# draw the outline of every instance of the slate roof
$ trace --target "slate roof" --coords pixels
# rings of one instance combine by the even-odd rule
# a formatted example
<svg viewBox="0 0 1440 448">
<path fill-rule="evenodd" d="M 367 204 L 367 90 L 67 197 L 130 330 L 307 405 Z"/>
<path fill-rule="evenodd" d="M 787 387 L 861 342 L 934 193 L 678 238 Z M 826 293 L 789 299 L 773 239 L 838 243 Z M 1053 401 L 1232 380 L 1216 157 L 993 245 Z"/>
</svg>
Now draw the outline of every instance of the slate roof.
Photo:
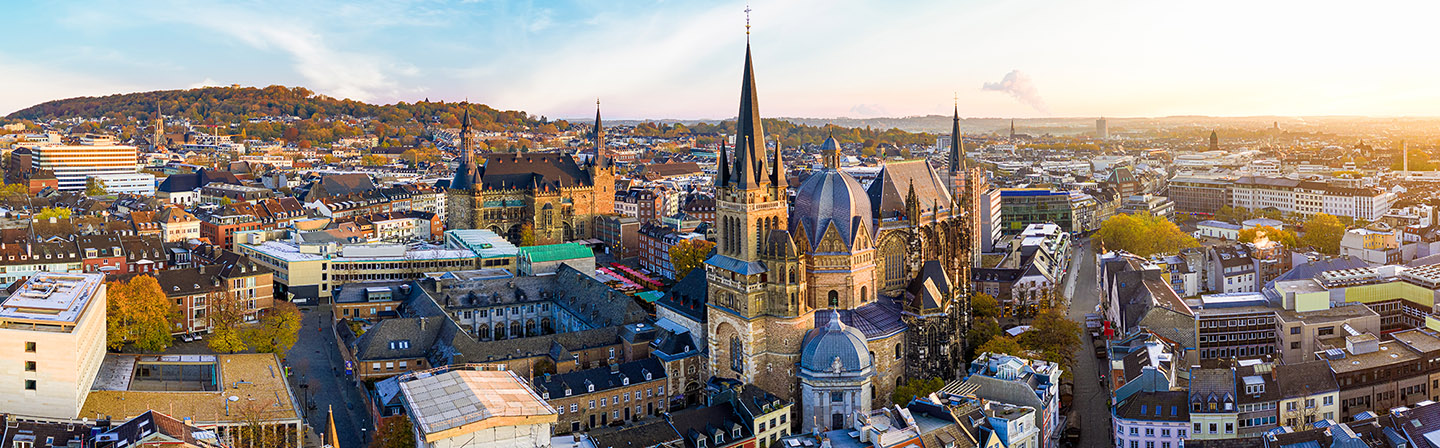
<svg viewBox="0 0 1440 448">
<path fill-rule="evenodd" d="M 571 156 L 551 153 L 504 154 L 487 156 L 486 163 L 481 168 L 480 181 L 482 189 L 532 188 L 543 189 L 554 189 L 589 186 L 594 185 L 590 174 L 579 166 Z"/>
<path fill-rule="evenodd" d="M 537 392 L 548 393 L 551 399 L 569 396 L 587 395 L 589 386 L 594 385 L 594 393 L 603 393 L 609 390 L 626 386 L 624 379 L 628 379 L 630 385 L 651 381 L 662 380 L 667 376 L 664 367 L 657 358 L 647 358 L 619 364 L 613 372 L 611 366 L 606 366 L 560 374 L 554 374 L 533 379 Z M 647 372 L 651 375 L 649 381 L 644 377 Z M 571 394 L 566 395 L 567 385 Z"/>
<path fill-rule="evenodd" d="M 588 435 L 596 448 L 645 448 L 678 443 L 683 439 L 667 421 L 654 421 L 634 426 L 613 430 L 605 429 L 589 432 Z"/>
<path fill-rule="evenodd" d="M 1236 374 L 1229 368 L 1203 368 L 1192 370 L 1190 386 L 1190 402 L 1206 403 L 1213 401 L 1218 403 L 1217 412 L 1226 413 L 1224 402 L 1234 402 L 1236 390 Z M 1234 413 L 1235 409 L 1227 412 Z"/>
<path fill-rule="evenodd" d="M 794 207 L 791 215 L 792 233 L 798 233 L 802 227 L 810 247 L 817 248 L 830 227 L 834 227 L 842 243 L 848 248 L 852 247 L 856 238 L 862 231 L 873 232 L 872 209 L 871 200 L 857 181 L 848 174 L 832 169 L 827 169 L 809 177 L 796 193 Z"/>
<path fill-rule="evenodd" d="M 704 269 L 694 269 L 669 289 L 661 299 L 655 303 L 660 306 L 685 316 L 695 322 L 704 324 L 707 320 L 708 287 L 706 281 L 706 273 Z"/>
<path fill-rule="evenodd" d="M 182 442 L 183 446 L 218 447 L 215 439 L 199 439 L 194 436 L 203 430 L 186 424 L 182 421 L 151 410 L 126 422 L 95 435 L 96 442 L 91 446 L 98 448 L 133 446 L 143 441 L 151 442 L 139 446 L 159 445 L 171 440 Z"/>
<path fill-rule="evenodd" d="M 362 362 L 372 360 L 424 358 L 433 344 L 442 327 L 442 318 L 428 317 L 415 317 L 413 318 L 399 318 L 380 320 L 353 342 L 352 348 L 356 358 Z"/>
<path fill-rule="evenodd" d="M 866 339 L 874 339 L 895 334 L 907 328 L 902 319 L 901 306 L 893 299 L 880 295 L 876 301 L 851 310 L 837 310 L 842 323 L 859 330 L 865 335 Z M 815 320 L 815 328 L 824 328 L 832 317 L 832 313 L 816 312 L 814 316 Z"/>
<path fill-rule="evenodd" d="M 1029 384 L 1019 381 L 1005 380 L 984 375 L 972 375 L 964 381 L 963 389 L 973 389 L 974 396 L 981 399 L 1019 406 L 1028 406 L 1038 410 L 1044 409 L 1044 405 L 1040 400 L 1036 392 Z"/>
<path fill-rule="evenodd" d="M 1017 268 L 975 268 L 971 270 L 971 277 L 974 282 L 990 282 L 1013 283 L 1019 280 L 1023 275 L 1026 270 Z"/>
<path fill-rule="evenodd" d="M 925 262 L 921 269 L 920 275 L 911 281 L 906 291 L 906 295 L 909 299 L 905 308 L 913 311 L 936 310 L 942 308 L 949 293 L 951 286 L 942 264 L 937 260 L 931 260 Z"/>
<path fill-rule="evenodd" d="M 942 207 L 948 207 L 952 202 L 951 196 L 942 178 L 924 158 L 904 161 L 887 163 L 866 190 L 876 218 L 883 219 L 905 215 L 905 200 L 910 187 L 914 186 L 922 214 L 938 203 Z"/>
<path fill-rule="evenodd" d="M 1174 422 L 1189 421 L 1189 404 L 1186 390 L 1172 391 L 1138 392 L 1117 407 L 1115 413 L 1121 418 L 1132 420 L 1151 421 L 1169 421 Z"/>
<path fill-rule="evenodd" d="M 1275 366 L 1279 392 L 1283 398 L 1292 398 L 1339 390 L 1338 383 L 1326 360 L 1313 360 L 1296 364 L 1283 364 Z"/>
<path fill-rule="evenodd" d="M 873 360 L 866 344 L 864 334 L 855 328 L 844 325 L 838 320 L 834 318 L 835 312 L 831 311 L 832 316 L 823 327 L 818 326 L 808 332 L 802 345 L 800 365 L 804 369 L 816 372 L 830 372 L 837 360 L 843 373 L 861 373 L 873 367 Z"/>
<path fill-rule="evenodd" d="M 698 448 L 695 442 L 697 438 L 703 437 L 710 441 L 705 446 L 713 448 L 713 435 L 718 431 L 723 431 L 724 440 L 727 445 L 736 440 L 741 440 L 754 436 L 753 431 L 747 422 L 740 421 L 734 409 L 730 403 L 726 402 L 711 406 L 685 409 L 669 415 L 669 420 L 673 427 L 684 439 L 686 448 Z M 737 439 L 732 434 L 737 428 L 742 436 Z"/>
</svg>

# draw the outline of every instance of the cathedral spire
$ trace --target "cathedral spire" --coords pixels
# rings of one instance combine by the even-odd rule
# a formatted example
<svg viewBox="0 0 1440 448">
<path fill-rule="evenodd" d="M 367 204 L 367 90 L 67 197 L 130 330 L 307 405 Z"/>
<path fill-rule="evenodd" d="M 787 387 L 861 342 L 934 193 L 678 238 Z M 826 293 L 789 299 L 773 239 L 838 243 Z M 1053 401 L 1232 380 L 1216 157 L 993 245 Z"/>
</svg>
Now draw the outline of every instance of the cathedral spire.
<svg viewBox="0 0 1440 448">
<path fill-rule="evenodd" d="M 725 142 L 725 138 L 722 134 L 720 141 L 720 147 L 717 156 L 717 171 L 715 179 L 715 187 L 720 188 L 727 187 L 729 183 L 729 164 Z"/>
<path fill-rule="evenodd" d="M 778 134 L 775 138 L 776 143 L 774 153 L 772 168 L 770 175 L 770 183 L 777 188 L 783 188 L 787 186 L 786 175 L 784 171 L 783 165 L 781 140 Z"/>
<path fill-rule="evenodd" d="M 597 97 L 596 106 L 596 115 L 594 127 L 594 142 L 596 154 L 595 158 L 597 166 L 604 167 L 608 166 L 610 162 L 607 154 L 607 149 L 604 137 L 604 129 L 602 125 L 600 107 L 600 101 Z"/>
<path fill-rule="evenodd" d="M 956 174 L 964 171 L 963 136 L 960 130 L 960 120 L 958 116 L 958 99 L 953 116 L 950 151 L 949 156 L 949 169 L 952 176 Z"/>
<path fill-rule="evenodd" d="M 736 124 L 736 132 L 734 181 L 737 188 L 746 189 L 757 187 L 766 182 L 764 178 L 765 166 L 764 156 L 765 144 L 762 124 L 758 109 L 758 95 L 756 90 L 750 46 L 747 41 L 740 106 Z"/>
</svg>

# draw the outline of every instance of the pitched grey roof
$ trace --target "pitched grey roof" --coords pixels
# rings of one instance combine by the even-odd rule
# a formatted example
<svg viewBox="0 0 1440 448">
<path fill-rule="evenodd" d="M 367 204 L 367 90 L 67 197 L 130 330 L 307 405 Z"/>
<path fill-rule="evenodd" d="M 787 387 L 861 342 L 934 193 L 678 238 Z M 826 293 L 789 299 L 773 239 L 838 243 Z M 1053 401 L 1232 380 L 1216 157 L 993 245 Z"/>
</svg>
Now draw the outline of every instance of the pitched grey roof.
<svg viewBox="0 0 1440 448">
<path fill-rule="evenodd" d="M 381 320 L 354 341 L 353 348 L 356 358 L 362 362 L 371 360 L 424 358 L 441 330 L 446 319 L 431 317 L 418 317 L 416 318 L 400 318 Z"/>
<path fill-rule="evenodd" d="M 866 190 L 876 218 L 883 219 L 905 215 L 905 200 L 911 186 L 915 189 L 921 212 L 929 211 L 935 203 L 942 207 L 949 207 L 952 202 L 951 195 L 945 185 L 944 181 L 925 159 L 886 163 L 877 177 Z"/>
<path fill-rule="evenodd" d="M 1190 408 L 1186 391 L 1174 391 L 1138 392 L 1117 407 L 1115 413 L 1122 418 L 1132 420 L 1157 421 L 1188 421 L 1190 417 L 1189 412 Z"/>
<path fill-rule="evenodd" d="M 548 392 L 552 399 L 567 396 L 565 392 L 568 386 L 571 396 L 581 395 L 591 393 L 588 388 L 593 385 L 595 394 L 627 385 L 624 380 L 628 379 L 628 384 L 638 384 L 647 381 L 661 380 L 665 379 L 665 369 L 658 359 L 652 357 L 620 364 L 612 371 L 611 366 L 606 366 L 534 378 L 534 384 L 538 392 Z M 649 380 L 644 377 L 647 372 L 650 376 Z"/>
<path fill-rule="evenodd" d="M 803 228 L 811 248 L 816 248 L 830 226 L 834 226 L 840 238 L 847 247 L 851 247 L 861 228 L 873 229 L 874 225 L 871 219 L 872 205 L 864 190 L 852 176 L 833 169 L 826 169 L 809 177 L 797 192 L 791 221 L 796 228 L 791 231 L 799 233 L 798 228 Z"/>
<path fill-rule="evenodd" d="M 1043 408 L 1043 404 L 1035 391 L 1030 385 L 1023 382 L 1000 379 L 983 375 L 971 375 L 962 387 L 968 389 L 973 387 L 974 395 L 978 398 L 1013 405 L 1033 407 L 1038 410 Z"/>
</svg>

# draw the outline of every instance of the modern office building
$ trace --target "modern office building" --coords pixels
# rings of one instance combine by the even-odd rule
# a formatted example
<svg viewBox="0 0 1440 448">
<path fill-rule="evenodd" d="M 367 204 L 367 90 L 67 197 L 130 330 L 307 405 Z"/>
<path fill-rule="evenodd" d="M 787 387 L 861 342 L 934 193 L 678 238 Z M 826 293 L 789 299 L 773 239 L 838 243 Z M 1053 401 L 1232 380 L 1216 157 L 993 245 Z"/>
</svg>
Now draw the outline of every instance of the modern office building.
<svg viewBox="0 0 1440 448">
<path fill-rule="evenodd" d="M 1071 198 L 1067 191 L 1044 189 L 1010 189 L 1000 191 L 1002 231 L 1008 233 L 1018 233 L 1031 224 L 1055 223 L 1061 226 L 1066 231 L 1070 233 L 1073 222 Z"/>
<path fill-rule="evenodd" d="M 0 357 L 0 368 L 0 408 L 9 414 L 50 419 L 74 419 L 79 417 L 105 355 L 106 335 L 106 292 L 103 274 L 46 273 L 35 274 L 12 295 L 0 303 Z"/>
<path fill-rule="evenodd" d="M 137 171 L 137 151 L 135 146 L 116 145 L 113 138 L 87 136 L 77 145 L 56 144 L 35 146 L 30 148 L 32 155 L 32 168 L 36 171 L 47 170 L 52 171 L 58 181 L 60 190 L 77 191 L 85 190 L 88 176 L 105 175 L 134 175 Z"/>
</svg>

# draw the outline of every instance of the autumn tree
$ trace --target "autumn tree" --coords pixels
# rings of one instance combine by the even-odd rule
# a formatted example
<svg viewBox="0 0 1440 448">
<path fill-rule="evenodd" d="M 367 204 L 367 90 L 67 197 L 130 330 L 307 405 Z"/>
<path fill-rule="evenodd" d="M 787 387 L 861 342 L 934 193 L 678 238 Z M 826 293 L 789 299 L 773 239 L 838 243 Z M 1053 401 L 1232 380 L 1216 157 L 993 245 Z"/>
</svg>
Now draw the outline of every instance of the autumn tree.
<svg viewBox="0 0 1440 448">
<path fill-rule="evenodd" d="M 1026 352 L 1016 338 L 1006 335 L 1001 335 L 992 338 L 977 348 L 975 353 L 1007 354 L 1017 356 L 1024 356 Z"/>
<path fill-rule="evenodd" d="M 1156 254 L 1174 253 L 1184 248 L 1199 246 L 1198 242 L 1190 235 L 1183 232 L 1172 221 L 1146 213 L 1136 214 L 1116 214 L 1103 222 L 1098 235 L 1107 250 L 1123 250 L 1144 257 Z"/>
<path fill-rule="evenodd" d="M 402 158 L 413 166 L 417 166 L 422 163 L 430 164 L 437 163 L 440 159 L 439 151 L 433 147 L 423 147 L 412 148 L 406 151 L 402 154 Z"/>
<path fill-rule="evenodd" d="M 977 319 L 999 317 L 1000 307 L 997 299 L 983 292 L 977 292 L 971 293 L 970 304 L 972 311 L 973 317 Z"/>
<path fill-rule="evenodd" d="M 242 326 L 248 311 L 248 303 L 225 293 L 223 297 L 211 297 L 208 313 L 209 323 L 212 333 L 208 339 L 208 346 L 213 351 L 223 353 L 232 353 L 247 350 Z"/>
<path fill-rule="evenodd" d="M 908 403 L 914 398 L 924 398 L 930 394 L 938 391 L 945 386 L 945 380 L 937 377 L 926 379 L 912 379 L 906 383 L 896 388 L 892 393 L 891 402 L 898 405 L 902 405 Z"/>
<path fill-rule="evenodd" d="M 86 182 L 85 193 L 88 196 L 102 196 L 107 194 L 106 186 L 103 180 L 93 177 L 89 177 Z"/>
<path fill-rule="evenodd" d="M 389 163 L 389 159 L 381 155 L 369 154 L 361 158 L 361 165 L 374 167 L 383 166 Z"/>
<path fill-rule="evenodd" d="M 1299 240 L 1295 233 L 1287 230 L 1281 230 L 1268 226 L 1262 226 L 1264 225 L 1240 230 L 1238 240 L 1244 243 L 1252 243 L 1258 240 L 1266 240 L 1276 242 L 1285 247 L 1292 248 L 1298 247 Z"/>
<path fill-rule="evenodd" d="M 298 335 L 302 325 L 300 312 L 297 306 L 289 301 L 277 301 L 266 316 L 260 319 L 258 325 L 248 329 L 246 333 L 246 344 L 260 353 L 273 353 L 283 358 L 298 340 Z"/>
<path fill-rule="evenodd" d="M 386 419 L 375 435 L 371 443 L 370 448 L 415 448 L 415 442 L 410 421 L 406 418 L 392 418 Z"/>
<path fill-rule="evenodd" d="M 694 269 L 701 266 L 715 244 L 706 240 L 696 239 L 688 239 L 673 245 L 669 250 L 670 260 L 675 272 L 675 279 L 682 279 Z"/>
<path fill-rule="evenodd" d="M 52 218 L 63 219 L 70 219 L 73 213 L 72 209 L 65 207 L 46 207 L 39 212 L 35 217 L 38 220 L 48 220 Z"/>
<path fill-rule="evenodd" d="M 1303 244 L 1316 248 L 1319 252 L 1332 255 L 1338 254 L 1340 243 L 1346 231 L 1345 225 L 1336 217 L 1328 214 L 1320 213 L 1309 219 L 1303 226 L 1304 234 L 1300 240 Z"/>
<path fill-rule="evenodd" d="M 107 282 L 107 344 L 111 349 L 118 350 L 128 342 L 133 343 L 139 350 L 155 352 L 162 351 L 169 347 L 172 341 L 171 332 L 172 318 L 175 318 L 168 299 L 160 287 L 155 277 L 148 275 L 133 276 L 129 281 L 118 281 Z"/>
<path fill-rule="evenodd" d="M 536 243 L 536 238 L 533 225 L 528 223 L 522 225 L 520 232 L 520 240 L 519 245 L 523 247 L 526 246 L 534 246 Z"/>
<path fill-rule="evenodd" d="M 1081 342 L 1081 326 L 1066 316 L 1062 308 L 1050 307 L 1042 310 L 1031 323 L 1031 328 L 1020 335 L 1018 339 L 1021 346 L 1027 349 L 1040 354 L 1041 359 L 1063 365 L 1066 371 L 1073 370 L 1075 352 L 1079 349 Z"/>
</svg>

